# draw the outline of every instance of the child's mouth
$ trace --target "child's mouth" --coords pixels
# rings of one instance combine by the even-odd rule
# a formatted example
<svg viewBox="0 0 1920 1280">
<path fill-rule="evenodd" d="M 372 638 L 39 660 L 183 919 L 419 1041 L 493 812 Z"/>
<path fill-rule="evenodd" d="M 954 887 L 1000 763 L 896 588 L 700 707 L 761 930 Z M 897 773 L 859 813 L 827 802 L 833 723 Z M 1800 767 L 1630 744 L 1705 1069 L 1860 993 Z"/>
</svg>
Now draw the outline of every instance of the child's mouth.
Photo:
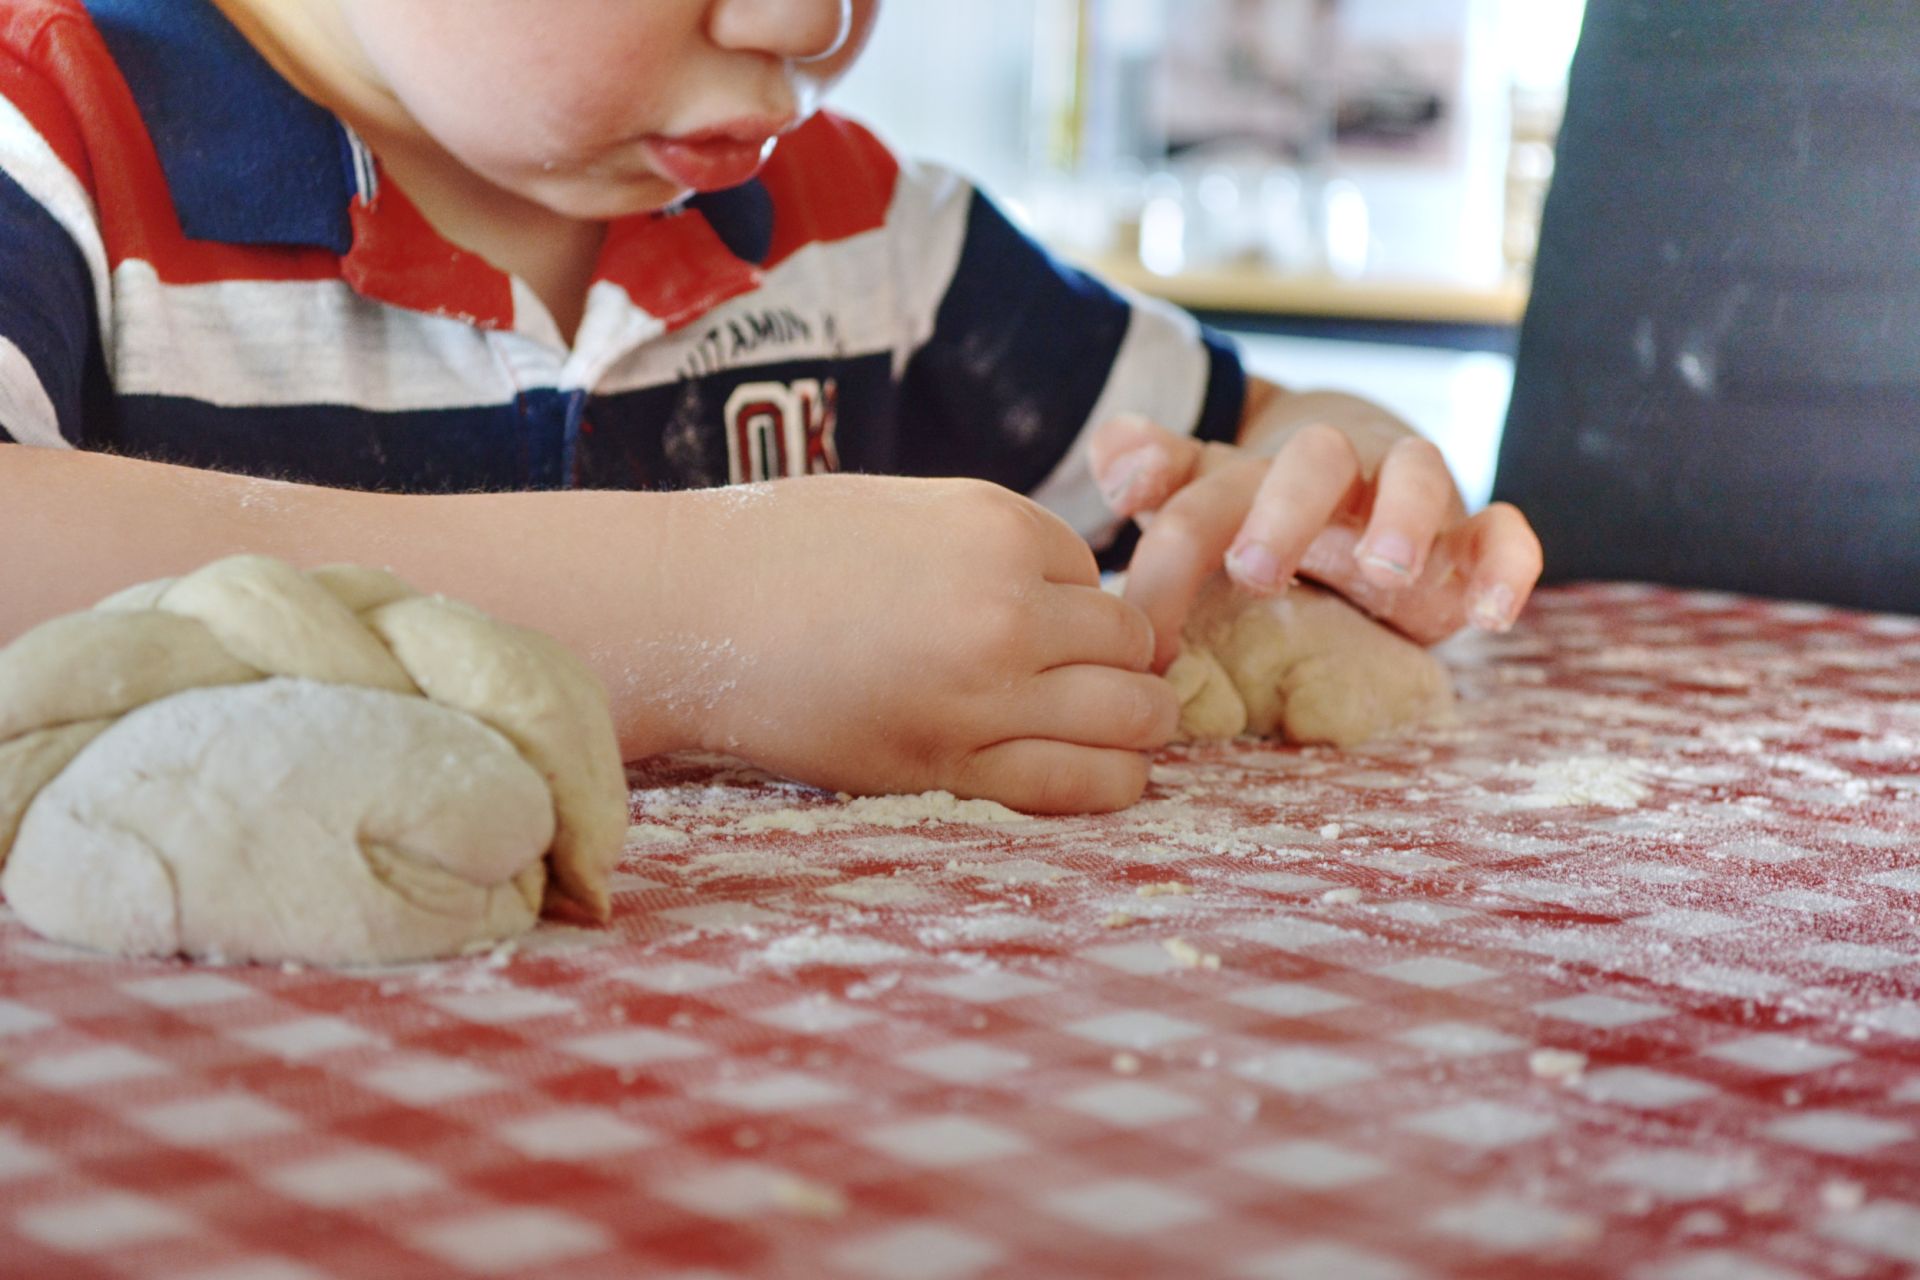
<svg viewBox="0 0 1920 1280">
<path fill-rule="evenodd" d="M 714 191 L 740 185 L 754 176 L 774 151 L 780 129 L 755 121 L 742 121 L 690 134 L 652 137 L 643 141 L 643 148 L 651 167 L 660 175 L 681 186 L 697 191 Z"/>
</svg>

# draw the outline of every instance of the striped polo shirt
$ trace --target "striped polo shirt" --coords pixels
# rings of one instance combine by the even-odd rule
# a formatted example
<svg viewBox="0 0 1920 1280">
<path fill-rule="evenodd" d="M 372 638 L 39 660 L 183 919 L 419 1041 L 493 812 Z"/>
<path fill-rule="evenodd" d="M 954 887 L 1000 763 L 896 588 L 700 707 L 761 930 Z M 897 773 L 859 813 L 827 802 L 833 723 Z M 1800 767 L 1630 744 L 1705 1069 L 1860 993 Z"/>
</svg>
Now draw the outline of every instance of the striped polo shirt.
<svg viewBox="0 0 1920 1280">
<path fill-rule="evenodd" d="M 935 167 L 902 163 L 860 125 L 822 113 L 785 138 L 754 182 L 611 224 L 572 345 L 524 283 L 439 237 L 342 121 L 293 90 L 206 0 L 0 0 L 0 442 L 99 450 L 205 468 L 367 490 L 426 492 L 561 488 L 680 489 L 832 471 L 984 477 L 1036 496 L 1097 541 L 1110 530 L 1084 463 L 1088 427 L 1122 411 L 1212 439 L 1233 438 L 1246 380 L 1230 347 L 1177 310 L 1116 292 L 1049 257 L 964 180 Z"/>
</svg>

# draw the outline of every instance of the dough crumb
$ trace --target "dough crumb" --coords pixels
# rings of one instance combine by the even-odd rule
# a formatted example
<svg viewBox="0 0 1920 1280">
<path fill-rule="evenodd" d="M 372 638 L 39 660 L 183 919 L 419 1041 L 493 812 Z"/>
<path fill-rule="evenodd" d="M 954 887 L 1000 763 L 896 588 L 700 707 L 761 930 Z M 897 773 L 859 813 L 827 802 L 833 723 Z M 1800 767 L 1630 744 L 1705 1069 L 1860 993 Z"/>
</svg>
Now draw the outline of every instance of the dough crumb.
<svg viewBox="0 0 1920 1280">
<path fill-rule="evenodd" d="M 1681 1237 L 1710 1237 L 1724 1235 L 1729 1227 L 1726 1220 L 1718 1214 L 1707 1210 L 1698 1210 L 1685 1215 L 1676 1226 L 1676 1233 Z"/>
<path fill-rule="evenodd" d="M 844 1216 L 848 1208 L 847 1197 L 839 1189 L 795 1177 L 789 1177 L 778 1182 L 773 1189 L 773 1199 L 776 1207 L 797 1216 L 819 1218 L 838 1218 Z"/>
<path fill-rule="evenodd" d="M 1338 840 L 1343 832 L 1342 826 L 1338 823 L 1328 823 L 1318 828 L 1318 834 L 1325 840 Z"/>
<path fill-rule="evenodd" d="M 1137 896 L 1148 899 L 1166 896 L 1191 896 L 1194 891 L 1191 885 L 1184 882 L 1173 881 L 1169 882 L 1143 885 L 1136 890 Z"/>
<path fill-rule="evenodd" d="M 1588 1063 L 1588 1055 L 1575 1051 L 1552 1049 L 1537 1049 L 1529 1055 L 1528 1062 L 1531 1073 L 1537 1078 L 1556 1080 L 1569 1084 L 1578 1083 Z"/>
<path fill-rule="evenodd" d="M 1866 1190 L 1862 1184 L 1838 1179 L 1824 1183 L 1820 1190 L 1820 1199 L 1824 1208 L 1836 1212 L 1846 1212 L 1861 1208 L 1866 1200 Z"/>
<path fill-rule="evenodd" d="M 1128 1076 L 1136 1075 L 1141 1071 L 1142 1065 L 1141 1059 L 1135 1054 L 1123 1051 L 1113 1055 L 1111 1062 L 1111 1069 L 1118 1074 Z"/>
<path fill-rule="evenodd" d="M 1222 964 L 1218 954 L 1204 952 L 1183 938 L 1176 937 L 1164 940 L 1161 945 L 1171 958 L 1183 968 L 1194 969 L 1218 970 Z"/>
<path fill-rule="evenodd" d="M 1320 902 L 1330 905 L 1352 905 L 1363 901 L 1363 893 L 1360 889 L 1352 887 L 1346 887 L 1325 891 L 1319 897 Z"/>
</svg>

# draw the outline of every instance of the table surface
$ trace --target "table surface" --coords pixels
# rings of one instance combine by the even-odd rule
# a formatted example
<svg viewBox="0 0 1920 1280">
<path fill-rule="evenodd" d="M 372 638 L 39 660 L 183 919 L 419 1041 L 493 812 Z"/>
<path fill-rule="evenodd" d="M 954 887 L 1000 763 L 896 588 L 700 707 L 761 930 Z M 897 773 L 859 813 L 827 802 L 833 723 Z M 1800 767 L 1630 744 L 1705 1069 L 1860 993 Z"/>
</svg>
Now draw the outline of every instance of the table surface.
<svg viewBox="0 0 1920 1280">
<path fill-rule="evenodd" d="M 1517 326 L 1523 318 L 1530 290 L 1525 280 L 1503 279 L 1478 285 L 1440 280 L 1421 281 L 1281 272 L 1244 264 L 1185 271 L 1168 277 L 1153 273 L 1131 256 L 1112 254 L 1092 258 L 1085 265 L 1103 280 L 1133 288 L 1195 310 L 1415 323 Z"/>
<path fill-rule="evenodd" d="M 445 965 L 352 973 L 132 963 L 89 957 L 0 923 L 0 1273 L 281 1280 L 352 1275 L 870 1277 L 1214 1276 L 1302 1280 L 1621 1275 L 1650 1280 L 1904 1277 L 1920 1251 L 1920 622 L 1621 585 L 1549 591 L 1512 635 L 1451 645 L 1464 703 L 1460 723 L 1350 754 L 1238 744 L 1168 752 L 1142 805 L 1096 820 L 907 822 L 934 807 L 851 805 L 708 760 L 660 761 L 635 774 L 635 828 L 608 930 L 542 929 L 515 947 Z"/>
</svg>

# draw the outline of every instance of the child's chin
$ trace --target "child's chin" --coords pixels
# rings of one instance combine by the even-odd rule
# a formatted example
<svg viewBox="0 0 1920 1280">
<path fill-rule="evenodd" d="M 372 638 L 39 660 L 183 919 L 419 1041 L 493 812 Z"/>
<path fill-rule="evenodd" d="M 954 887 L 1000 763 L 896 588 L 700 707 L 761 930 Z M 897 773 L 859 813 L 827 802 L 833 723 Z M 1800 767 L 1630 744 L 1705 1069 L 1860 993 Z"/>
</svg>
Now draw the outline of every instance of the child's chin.
<svg viewBox="0 0 1920 1280">
<path fill-rule="evenodd" d="M 656 175 L 646 175 L 620 181 L 597 180 L 591 181 L 540 182 L 524 194 L 554 214 L 580 221 L 607 221 L 661 210 L 680 202 L 689 194 L 685 189 Z"/>
</svg>

